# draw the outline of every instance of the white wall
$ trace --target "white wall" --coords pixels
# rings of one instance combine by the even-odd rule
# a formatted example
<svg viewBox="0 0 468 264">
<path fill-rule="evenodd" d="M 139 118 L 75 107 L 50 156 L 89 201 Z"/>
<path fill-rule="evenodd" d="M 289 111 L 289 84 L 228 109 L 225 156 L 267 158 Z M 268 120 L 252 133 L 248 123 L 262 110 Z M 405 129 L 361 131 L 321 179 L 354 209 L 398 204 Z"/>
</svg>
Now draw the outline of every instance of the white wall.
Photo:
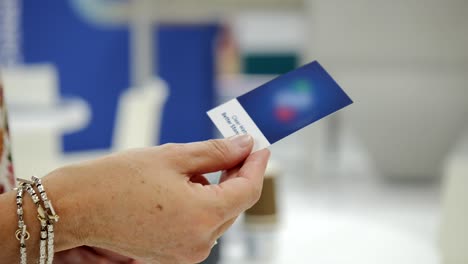
<svg viewBox="0 0 468 264">
<path fill-rule="evenodd" d="M 308 40 L 306 58 L 319 60 L 331 73 L 356 102 L 342 113 L 346 123 L 369 152 L 374 161 L 384 175 L 402 178 L 413 177 L 439 177 L 441 172 L 441 163 L 468 122 L 468 0 L 396 0 L 392 1 L 358 0 L 353 1 L 327 0 L 308 0 L 307 4 L 308 16 Z"/>
<path fill-rule="evenodd" d="M 309 35 L 312 52 L 328 60 L 360 62 L 374 61 L 418 62 L 423 63 L 431 61 L 462 62 L 466 63 L 468 59 L 468 0 L 395 0 L 391 1 L 379 0 L 309 0 L 308 7 L 311 15 L 310 25 L 313 33 Z"/>
</svg>

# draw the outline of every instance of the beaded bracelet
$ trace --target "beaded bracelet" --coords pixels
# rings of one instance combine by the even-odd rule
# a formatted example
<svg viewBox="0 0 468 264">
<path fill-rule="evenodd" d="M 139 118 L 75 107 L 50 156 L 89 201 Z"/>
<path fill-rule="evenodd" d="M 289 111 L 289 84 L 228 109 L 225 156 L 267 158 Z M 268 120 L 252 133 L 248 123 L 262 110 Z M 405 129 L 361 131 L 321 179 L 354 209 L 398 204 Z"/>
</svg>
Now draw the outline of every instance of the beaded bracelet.
<svg viewBox="0 0 468 264">
<path fill-rule="evenodd" d="M 30 235 L 27 230 L 27 226 L 25 224 L 23 216 L 23 188 L 21 183 L 17 188 L 16 204 L 17 204 L 18 225 L 18 229 L 15 234 L 16 238 L 20 241 L 20 263 L 23 264 L 27 264 L 27 254 L 26 245 L 25 241 L 29 239 Z"/>
<path fill-rule="evenodd" d="M 41 227 L 40 236 L 40 245 L 39 250 L 40 248 L 39 257 L 39 264 L 45 264 L 47 255 L 46 254 L 46 250 L 47 232 L 46 228 L 47 224 L 46 219 L 42 205 L 40 204 L 40 200 L 31 184 L 21 179 L 17 179 L 20 181 L 23 181 L 22 185 L 24 189 L 28 192 L 30 196 L 37 208 L 38 213 L 37 217 L 40 222 Z"/>
<path fill-rule="evenodd" d="M 58 222 L 59 218 L 59 217 L 56 213 L 51 202 L 48 198 L 45 190 L 41 180 L 40 178 L 33 176 L 32 175 L 32 179 L 35 185 L 38 189 L 40 193 L 44 206 L 48 212 L 47 216 L 48 220 L 53 222 L 54 223 Z"/>
<path fill-rule="evenodd" d="M 40 193 L 44 206 L 47 211 L 46 218 L 47 216 L 47 254 L 48 258 L 47 259 L 47 264 L 52 264 L 54 255 L 54 231 L 53 224 L 57 223 L 60 217 L 56 213 L 53 206 L 51 201 L 48 198 L 45 190 L 40 178 L 33 176 L 32 175 L 32 179 L 37 187 Z"/>
<path fill-rule="evenodd" d="M 36 205 L 38 209 L 38 218 L 41 224 L 40 251 L 40 255 L 39 264 L 45 264 L 46 259 L 48 264 L 52 264 L 54 256 L 54 230 L 53 225 L 59 220 L 59 216 L 55 212 L 55 211 L 51 202 L 48 198 L 43 185 L 40 178 L 33 176 L 31 181 L 26 180 L 18 178 L 18 181 L 22 183 L 22 184 L 26 190 L 30 195 L 33 201 Z M 40 197 L 44 206 L 41 205 L 40 200 L 33 187 L 34 185 L 39 191 Z M 46 240 L 47 242 L 47 254 L 46 251 Z"/>
<path fill-rule="evenodd" d="M 54 230 L 53 225 L 59 221 L 59 217 L 56 213 L 53 206 L 51 201 L 48 198 L 42 182 L 40 178 L 33 176 L 32 175 L 32 179 L 37 187 L 40 193 L 44 206 L 47 211 L 46 218 L 47 216 L 47 254 L 48 258 L 47 259 L 47 264 L 52 264 L 54 255 Z"/>
</svg>

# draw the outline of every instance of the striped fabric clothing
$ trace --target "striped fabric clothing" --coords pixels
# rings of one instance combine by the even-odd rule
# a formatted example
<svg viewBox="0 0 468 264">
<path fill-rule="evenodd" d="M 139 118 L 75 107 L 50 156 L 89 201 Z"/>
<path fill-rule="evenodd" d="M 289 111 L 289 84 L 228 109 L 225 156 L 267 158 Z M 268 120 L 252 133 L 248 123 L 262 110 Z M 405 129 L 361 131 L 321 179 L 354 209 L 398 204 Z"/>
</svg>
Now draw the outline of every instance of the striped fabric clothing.
<svg viewBox="0 0 468 264">
<path fill-rule="evenodd" d="M 13 167 L 11 154 L 10 139 L 6 106 L 4 98 L 4 94 L 2 86 L 0 82 L 0 194 L 10 190 L 14 188 L 15 184 L 15 179 L 13 171 Z"/>
</svg>

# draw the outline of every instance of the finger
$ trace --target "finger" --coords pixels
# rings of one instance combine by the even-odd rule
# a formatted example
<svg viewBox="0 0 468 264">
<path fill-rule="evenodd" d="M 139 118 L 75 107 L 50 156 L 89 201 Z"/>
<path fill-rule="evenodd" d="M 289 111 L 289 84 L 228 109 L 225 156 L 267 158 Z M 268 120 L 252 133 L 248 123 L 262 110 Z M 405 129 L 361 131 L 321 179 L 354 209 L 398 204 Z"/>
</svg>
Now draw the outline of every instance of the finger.
<svg viewBox="0 0 468 264">
<path fill-rule="evenodd" d="M 244 160 L 251 152 L 253 145 L 253 138 L 249 135 L 240 135 L 225 139 L 211 140 L 181 145 L 176 149 L 178 153 L 171 153 L 173 159 L 176 163 L 180 171 L 185 174 L 200 174 L 229 169 L 235 166 Z"/>
<path fill-rule="evenodd" d="M 220 183 L 226 181 L 235 177 L 237 177 L 237 175 L 239 171 L 243 164 L 240 164 L 233 168 L 225 171 L 224 170 L 220 177 L 219 182 Z"/>
<path fill-rule="evenodd" d="M 237 219 L 238 216 L 235 217 L 230 219 L 224 223 L 219 227 L 217 228 L 213 234 L 213 239 L 211 239 L 215 241 L 217 240 L 232 226 Z"/>
<path fill-rule="evenodd" d="M 228 179 L 217 185 L 206 186 L 214 191 L 217 197 L 217 208 L 224 208 L 224 213 L 225 219 L 233 218 L 252 206 L 259 199 L 263 184 L 263 179 L 270 154 L 269 150 L 265 149 L 251 154 L 244 162 L 244 163 L 237 173 L 229 176 Z"/>
</svg>

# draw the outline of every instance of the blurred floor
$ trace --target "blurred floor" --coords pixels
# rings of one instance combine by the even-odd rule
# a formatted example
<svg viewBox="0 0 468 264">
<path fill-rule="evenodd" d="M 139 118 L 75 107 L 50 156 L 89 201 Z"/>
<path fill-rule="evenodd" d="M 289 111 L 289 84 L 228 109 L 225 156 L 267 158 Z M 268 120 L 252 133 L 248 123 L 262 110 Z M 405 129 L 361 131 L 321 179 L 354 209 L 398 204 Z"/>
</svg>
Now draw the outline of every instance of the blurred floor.
<svg viewBox="0 0 468 264">
<path fill-rule="evenodd" d="M 327 263 L 335 264 L 346 263 L 372 264 L 377 263 L 397 263 L 404 264 L 423 263 L 428 264 L 439 263 L 438 240 L 438 232 L 440 209 L 439 183 L 406 182 L 400 183 L 385 182 L 371 167 L 362 150 L 351 136 L 345 137 L 337 156 L 339 162 L 331 163 L 324 160 L 324 150 L 315 155 L 307 150 L 300 154 L 305 145 L 300 143 L 314 132 L 311 127 L 291 138 L 272 147 L 273 158 L 282 164 L 284 173 L 278 181 L 281 220 L 276 235 L 276 247 L 269 250 L 270 259 L 254 261 L 246 259 L 246 234 L 242 225 L 242 220 L 238 220 L 233 229 L 228 232 L 224 239 L 222 264 L 241 263 Z M 312 164 L 311 160 L 317 160 L 312 167 L 304 164 Z"/>
</svg>

